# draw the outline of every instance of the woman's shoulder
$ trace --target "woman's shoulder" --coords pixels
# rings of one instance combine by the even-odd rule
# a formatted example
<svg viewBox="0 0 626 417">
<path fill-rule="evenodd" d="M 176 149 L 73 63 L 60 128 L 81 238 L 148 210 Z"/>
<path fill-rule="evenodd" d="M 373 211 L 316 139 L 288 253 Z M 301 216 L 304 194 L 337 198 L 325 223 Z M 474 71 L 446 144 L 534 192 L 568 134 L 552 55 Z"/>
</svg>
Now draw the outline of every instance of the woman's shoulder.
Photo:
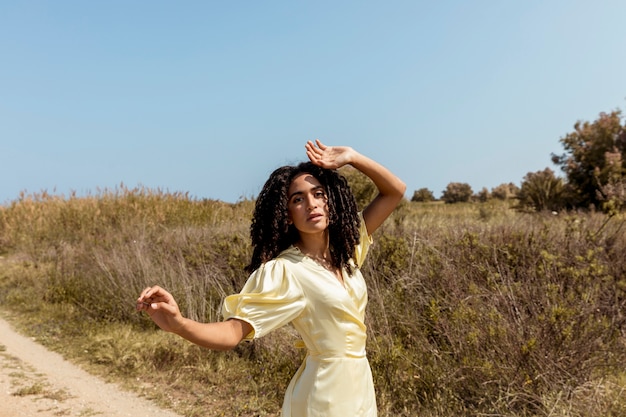
<svg viewBox="0 0 626 417">
<path fill-rule="evenodd" d="M 276 258 L 271 261 L 281 265 L 285 265 L 285 266 L 297 264 L 301 262 L 304 256 L 300 250 L 296 247 L 292 245 L 287 248 L 278 254 Z"/>
<path fill-rule="evenodd" d="M 295 261 L 292 252 L 287 250 L 282 252 L 276 257 L 262 264 L 250 274 L 242 292 L 247 293 L 272 293 L 279 294 L 287 292 L 291 294 L 302 293 L 297 277 L 301 275 Z"/>
</svg>

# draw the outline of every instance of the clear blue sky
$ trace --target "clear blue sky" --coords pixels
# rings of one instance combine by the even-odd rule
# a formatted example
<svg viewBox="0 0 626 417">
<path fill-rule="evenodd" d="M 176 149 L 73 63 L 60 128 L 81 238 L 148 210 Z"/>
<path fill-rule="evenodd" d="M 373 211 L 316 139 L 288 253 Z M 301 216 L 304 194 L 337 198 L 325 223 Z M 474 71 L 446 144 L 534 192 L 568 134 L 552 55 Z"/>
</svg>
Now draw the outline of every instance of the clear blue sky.
<svg viewBox="0 0 626 417">
<path fill-rule="evenodd" d="M 19 192 L 90 193 L 124 184 L 132 188 L 137 185 L 232 202 L 257 195 L 269 173 L 278 166 L 303 160 L 305 140 L 319 138 L 327 144 L 350 145 L 393 169 L 407 184 L 407 197 L 424 186 L 439 197 L 449 182 L 467 182 L 476 191 L 510 182 L 520 184 L 525 174 L 551 167 L 550 154 L 563 152 L 559 139 L 571 131 L 576 120 L 594 121 L 600 113 L 626 108 L 626 1 L 531 0 L 527 1 L 115 1 L 0 1 L 0 204 L 17 199 Z"/>
</svg>

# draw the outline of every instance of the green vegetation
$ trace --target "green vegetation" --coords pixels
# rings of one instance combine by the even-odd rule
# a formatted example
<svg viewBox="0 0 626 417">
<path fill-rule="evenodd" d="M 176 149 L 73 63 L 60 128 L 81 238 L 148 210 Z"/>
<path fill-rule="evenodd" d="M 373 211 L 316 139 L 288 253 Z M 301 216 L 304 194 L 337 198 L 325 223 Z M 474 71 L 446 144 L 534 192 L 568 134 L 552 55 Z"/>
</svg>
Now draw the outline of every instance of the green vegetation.
<svg viewBox="0 0 626 417">
<path fill-rule="evenodd" d="M 626 416 L 625 330 L 626 274 L 626 238 L 624 213 L 524 213 L 510 208 L 510 200 L 491 199 L 483 203 L 404 202 L 378 233 L 363 272 L 369 284 L 368 327 L 368 354 L 372 364 L 381 416 Z M 159 330 L 145 316 L 135 313 L 133 304 L 142 287 L 157 283 L 173 291 L 185 315 L 202 320 L 218 320 L 222 297 L 239 289 L 247 277 L 241 272 L 249 257 L 248 228 L 253 202 L 246 200 L 235 204 L 191 199 L 186 195 L 122 188 L 92 196 L 63 198 L 47 194 L 25 195 L 0 210 L 0 296 L 3 314 L 41 342 L 109 379 L 114 380 L 188 416 L 278 416 L 283 392 L 304 354 L 293 345 L 297 339 L 289 327 L 229 352 L 210 352 Z"/>
<path fill-rule="evenodd" d="M 446 188 L 443 192 L 441 198 L 444 202 L 449 204 L 463 202 L 468 202 L 473 195 L 473 191 L 470 185 L 466 183 L 453 182 L 448 184 Z"/>
<path fill-rule="evenodd" d="M 442 193 L 441 200 L 449 204 L 470 202 L 485 202 L 491 199 L 507 200 L 517 199 L 517 208 L 523 211 L 539 211 L 549 210 L 556 211 L 577 209 L 596 210 L 612 215 L 626 209 L 626 127 L 620 110 L 615 110 L 610 113 L 600 113 L 598 119 L 592 122 L 577 121 L 574 125 L 574 131 L 559 139 L 565 151 L 560 155 L 552 154 L 551 158 L 553 163 L 561 168 L 564 178 L 559 177 L 549 168 L 540 171 L 527 173 L 521 183 L 521 188 L 512 183 L 502 184 L 489 191 L 486 187 L 474 194 L 469 183 L 451 182 Z M 434 200 L 432 192 L 424 187 L 415 191 L 410 201 L 417 202 L 426 202 Z"/>
<path fill-rule="evenodd" d="M 429 190 L 426 188 L 421 188 L 418 190 L 414 191 L 414 193 L 411 199 L 411 201 L 416 202 L 431 202 L 436 200 L 433 193 Z"/>
<path fill-rule="evenodd" d="M 564 204 L 564 199 L 563 197 L 565 189 L 564 184 L 561 178 L 557 178 L 551 169 L 547 168 L 545 170 L 533 173 L 529 173 L 525 176 L 520 190 L 517 196 L 520 207 L 537 211 L 541 211 L 548 210 L 557 211 L 563 208 Z"/>
<path fill-rule="evenodd" d="M 569 194 L 566 200 L 569 205 L 577 207 L 588 207 L 592 206 L 606 210 L 614 209 L 615 204 L 623 205 L 625 200 L 626 172 L 626 124 L 622 125 L 621 110 L 615 110 L 610 113 L 600 113 L 599 118 L 593 122 L 586 122 L 578 121 L 574 126 L 574 131 L 568 134 L 560 140 L 565 152 L 561 155 L 552 155 L 552 160 L 555 164 L 560 165 L 567 178 L 567 183 Z M 602 207 L 608 204 L 610 207 Z"/>
</svg>

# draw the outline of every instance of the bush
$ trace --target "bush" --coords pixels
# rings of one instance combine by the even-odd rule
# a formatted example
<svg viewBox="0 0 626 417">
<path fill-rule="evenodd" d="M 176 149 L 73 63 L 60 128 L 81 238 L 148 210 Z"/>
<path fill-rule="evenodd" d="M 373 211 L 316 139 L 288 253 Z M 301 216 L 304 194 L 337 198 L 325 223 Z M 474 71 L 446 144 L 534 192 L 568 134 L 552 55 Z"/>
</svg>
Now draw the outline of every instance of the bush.
<svg viewBox="0 0 626 417">
<path fill-rule="evenodd" d="M 377 189 L 370 179 L 359 171 L 349 165 L 341 168 L 339 172 L 346 178 L 355 197 L 357 205 L 360 210 L 364 209 L 367 204 L 377 195 Z"/>
<path fill-rule="evenodd" d="M 497 186 L 492 189 L 491 194 L 493 198 L 502 200 L 506 200 L 514 198 L 518 195 L 519 191 L 519 187 L 512 183 L 505 184 L 501 184 Z"/>
<path fill-rule="evenodd" d="M 488 201 L 491 197 L 491 195 L 489 191 L 486 187 L 484 187 L 476 194 L 476 198 L 479 202 L 483 203 Z"/>
<path fill-rule="evenodd" d="M 529 209 L 537 211 L 549 210 L 558 211 L 565 207 L 565 187 L 561 178 L 557 178 L 551 169 L 547 168 L 545 170 L 527 174 L 524 178 L 518 195 L 519 207 L 523 209 Z"/>
<path fill-rule="evenodd" d="M 466 183 L 458 183 L 454 182 L 448 184 L 446 188 L 443 192 L 441 200 L 442 199 L 445 203 L 452 204 L 450 203 L 468 202 L 470 199 L 473 193 L 472 189 L 470 185 Z"/>
<path fill-rule="evenodd" d="M 435 201 L 435 198 L 433 194 L 429 189 L 425 188 L 421 188 L 418 190 L 414 191 L 414 193 L 411 199 L 411 201 L 416 202 L 428 202 Z"/>
</svg>

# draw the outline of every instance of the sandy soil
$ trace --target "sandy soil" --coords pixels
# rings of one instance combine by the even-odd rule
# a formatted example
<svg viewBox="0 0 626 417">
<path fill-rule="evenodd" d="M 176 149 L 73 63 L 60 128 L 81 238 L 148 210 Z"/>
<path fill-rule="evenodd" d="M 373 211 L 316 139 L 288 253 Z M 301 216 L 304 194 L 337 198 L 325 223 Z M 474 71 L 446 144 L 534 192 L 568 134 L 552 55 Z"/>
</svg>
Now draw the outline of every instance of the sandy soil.
<svg viewBox="0 0 626 417">
<path fill-rule="evenodd" d="M 162 410 L 147 400 L 122 390 L 117 386 L 103 381 L 65 360 L 59 354 L 49 351 L 34 341 L 15 332 L 8 322 L 0 319 L 0 417 L 28 417 L 93 416 L 120 417 L 124 416 L 141 417 L 181 417 L 170 411 Z"/>
</svg>

